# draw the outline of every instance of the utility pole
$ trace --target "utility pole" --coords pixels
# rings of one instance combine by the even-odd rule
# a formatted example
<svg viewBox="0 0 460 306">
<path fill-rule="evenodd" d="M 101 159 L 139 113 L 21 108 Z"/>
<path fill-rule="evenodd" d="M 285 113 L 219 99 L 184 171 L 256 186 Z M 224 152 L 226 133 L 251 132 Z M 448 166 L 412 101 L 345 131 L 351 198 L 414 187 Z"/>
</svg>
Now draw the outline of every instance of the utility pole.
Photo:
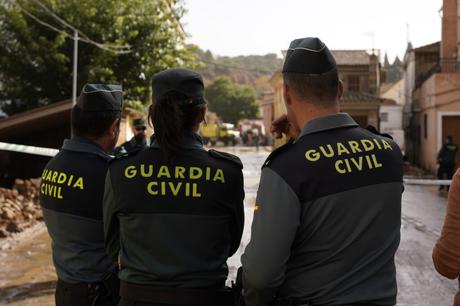
<svg viewBox="0 0 460 306">
<path fill-rule="evenodd" d="M 78 31 L 74 29 L 74 39 L 73 37 L 74 42 L 74 46 L 73 63 L 73 82 L 72 97 L 72 101 L 73 105 L 76 105 L 77 97 L 77 84 L 78 64 Z"/>
</svg>

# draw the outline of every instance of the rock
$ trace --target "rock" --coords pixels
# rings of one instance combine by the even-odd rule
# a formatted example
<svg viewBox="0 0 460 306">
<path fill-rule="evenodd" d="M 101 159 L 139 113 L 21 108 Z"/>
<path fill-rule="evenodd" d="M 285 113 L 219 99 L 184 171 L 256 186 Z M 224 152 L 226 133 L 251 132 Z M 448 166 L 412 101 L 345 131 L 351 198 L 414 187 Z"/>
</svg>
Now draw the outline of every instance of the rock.
<svg viewBox="0 0 460 306">
<path fill-rule="evenodd" d="M 11 233 L 16 233 L 21 232 L 21 227 L 17 222 L 13 221 L 11 221 L 11 222 L 7 224 L 6 228 L 6 232 L 7 231 Z"/>
<path fill-rule="evenodd" d="M 5 208 L 1 216 L 4 219 L 9 220 L 13 220 L 16 214 L 10 209 L 9 208 Z"/>
<path fill-rule="evenodd" d="M 0 238 L 5 238 L 9 236 L 9 233 L 5 230 L 7 229 L 1 228 L 0 229 Z"/>
</svg>

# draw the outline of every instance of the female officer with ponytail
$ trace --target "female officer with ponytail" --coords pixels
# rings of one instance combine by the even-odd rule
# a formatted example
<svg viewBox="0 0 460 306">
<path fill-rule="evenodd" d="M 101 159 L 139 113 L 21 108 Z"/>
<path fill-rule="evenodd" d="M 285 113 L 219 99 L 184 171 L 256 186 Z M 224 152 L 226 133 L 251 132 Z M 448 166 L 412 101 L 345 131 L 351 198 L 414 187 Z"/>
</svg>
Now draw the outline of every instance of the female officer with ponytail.
<svg viewBox="0 0 460 306">
<path fill-rule="evenodd" d="M 205 150 L 197 132 L 207 110 L 202 79 L 198 73 L 187 69 L 174 68 L 156 74 L 153 79 L 153 103 L 150 108 L 149 117 L 155 130 L 155 140 L 151 147 L 126 154 L 112 162 L 107 175 L 104 200 L 104 224 L 107 250 L 113 259 L 120 258 L 121 305 L 231 305 L 232 293 L 224 289 L 228 272 L 226 260 L 235 253 L 240 243 L 244 224 L 242 163 L 236 156 L 211 150 Z"/>
</svg>

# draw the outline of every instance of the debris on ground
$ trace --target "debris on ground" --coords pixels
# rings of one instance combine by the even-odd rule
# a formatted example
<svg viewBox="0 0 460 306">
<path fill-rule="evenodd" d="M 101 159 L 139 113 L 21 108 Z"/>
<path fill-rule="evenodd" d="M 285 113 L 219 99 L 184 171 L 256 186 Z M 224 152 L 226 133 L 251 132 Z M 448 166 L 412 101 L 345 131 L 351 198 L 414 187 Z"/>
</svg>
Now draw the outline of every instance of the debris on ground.
<svg viewBox="0 0 460 306">
<path fill-rule="evenodd" d="M 20 232 L 33 225 L 38 221 L 44 220 L 39 203 L 39 190 L 41 178 L 27 180 L 17 179 L 12 189 L 0 188 L 0 238 L 4 238 L 10 236 L 11 234 Z"/>
</svg>

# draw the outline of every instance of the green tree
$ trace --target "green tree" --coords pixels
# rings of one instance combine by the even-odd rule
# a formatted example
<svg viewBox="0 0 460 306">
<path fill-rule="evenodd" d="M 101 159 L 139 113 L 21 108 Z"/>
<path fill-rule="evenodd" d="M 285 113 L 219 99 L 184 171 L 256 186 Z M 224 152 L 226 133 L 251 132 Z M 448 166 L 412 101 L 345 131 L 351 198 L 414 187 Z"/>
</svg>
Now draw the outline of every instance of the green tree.
<svg viewBox="0 0 460 306">
<path fill-rule="evenodd" d="M 59 22 L 52 14 L 56 15 L 69 24 L 81 31 L 81 39 L 88 41 L 84 35 L 98 44 L 79 42 L 78 75 L 78 91 L 86 82 L 121 84 L 125 91 L 125 101 L 129 105 L 141 105 L 150 102 L 150 80 L 154 73 L 173 66 L 192 66 L 195 47 L 185 45 L 186 35 L 183 31 L 180 21 L 184 13 L 182 0 L 0 0 L 0 101 L 4 101 L 2 108 L 9 114 L 70 98 L 72 90 L 72 73 L 73 41 L 69 36 L 73 36 L 73 30 Z M 42 24 L 46 23 L 61 31 L 57 32 Z"/>
<path fill-rule="evenodd" d="M 257 101 L 256 91 L 251 87 L 244 85 L 239 85 L 234 83 L 229 79 L 225 77 L 214 79 L 214 82 L 209 85 L 206 90 L 206 97 L 208 101 L 210 110 L 217 113 L 224 121 L 236 124 L 240 119 L 247 118 L 253 118 L 257 117 L 259 108 Z"/>
</svg>

